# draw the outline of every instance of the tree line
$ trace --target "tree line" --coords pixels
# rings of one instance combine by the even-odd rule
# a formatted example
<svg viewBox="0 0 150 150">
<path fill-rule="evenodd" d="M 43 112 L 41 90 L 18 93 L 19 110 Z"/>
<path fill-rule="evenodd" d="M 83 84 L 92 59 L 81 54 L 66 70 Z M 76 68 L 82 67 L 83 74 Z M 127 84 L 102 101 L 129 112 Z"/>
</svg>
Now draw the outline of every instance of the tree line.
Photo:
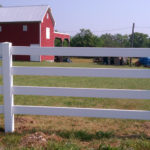
<svg viewBox="0 0 150 150">
<path fill-rule="evenodd" d="M 115 34 L 113 35 L 109 33 L 103 34 L 100 36 L 98 36 L 94 34 L 88 29 L 81 29 L 79 33 L 78 33 L 74 36 L 71 38 L 70 45 L 72 47 L 131 47 L 132 36 L 131 34 L 127 35 L 129 34 L 124 35 L 120 34 Z M 144 47 L 142 48 L 149 47 L 150 47 L 150 38 L 147 34 L 136 32 L 134 34 L 134 40 L 133 47 L 137 48 Z"/>
</svg>

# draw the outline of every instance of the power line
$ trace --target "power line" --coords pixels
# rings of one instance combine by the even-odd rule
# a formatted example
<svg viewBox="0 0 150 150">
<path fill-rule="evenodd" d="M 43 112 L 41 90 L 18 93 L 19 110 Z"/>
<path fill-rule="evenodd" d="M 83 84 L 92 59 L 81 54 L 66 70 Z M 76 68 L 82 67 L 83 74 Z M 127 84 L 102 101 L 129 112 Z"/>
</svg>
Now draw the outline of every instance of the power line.
<svg viewBox="0 0 150 150">
<path fill-rule="evenodd" d="M 118 28 L 107 29 L 101 30 L 93 30 L 92 32 L 96 34 L 107 32 L 119 31 L 128 30 L 129 30 L 133 27 L 131 26 L 129 27 L 128 25 L 128 27 Z M 74 34 L 76 34 L 80 31 L 74 30 L 60 30 L 58 31 L 65 33 L 69 33 L 67 32 Z M 136 26 L 136 29 L 150 29 L 150 26 Z"/>
<path fill-rule="evenodd" d="M 125 28 L 121 28 L 111 29 L 105 30 L 93 31 L 94 32 L 104 32 L 115 31 L 119 31 L 124 30 L 131 29 L 131 27 L 127 27 Z"/>
<path fill-rule="evenodd" d="M 150 30 L 150 26 L 136 26 L 136 28 L 148 29 L 149 28 Z"/>
<path fill-rule="evenodd" d="M 115 31 L 119 31 L 124 30 L 131 29 L 131 27 L 127 27 L 123 28 L 115 28 L 111 29 L 99 30 L 91 31 L 94 32 L 104 32 Z M 74 30 L 69 30 L 71 31 L 67 30 L 65 31 L 61 31 L 64 32 L 78 32 Z"/>
</svg>

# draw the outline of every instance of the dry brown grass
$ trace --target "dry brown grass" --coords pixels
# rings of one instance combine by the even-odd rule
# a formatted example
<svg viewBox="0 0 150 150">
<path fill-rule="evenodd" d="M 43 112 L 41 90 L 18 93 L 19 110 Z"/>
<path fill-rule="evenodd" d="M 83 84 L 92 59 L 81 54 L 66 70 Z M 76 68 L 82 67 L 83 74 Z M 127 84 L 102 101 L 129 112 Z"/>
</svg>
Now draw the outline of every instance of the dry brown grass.
<svg viewBox="0 0 150 150">
<path fill-rule="evenodd" d="M 87 59 L 83 58 L 78 58 L 72 57 L 71 60 L 73 63 L 93 63 L 93 59 L 91 58 L 85 58 Z"/>
<path fill-rule="evenodd" d="M 0 143 L 1 143 L 0 147 L 4 146 L 8 147 L 7 143 L 12 144 L 12 139 L 17 137 L 16 143 L 15 147 L 21 149 L 24 147 L 34 148 L 37 149 L 42 147 L 46 149 L 48 144 L 51 143 L 60 144 L 64 145 L 64 144 L 69 142 L 74 144 L 80 147 L 80 149 L 86 150 L 88 148 L 92 148 L 97 150 L 100 144 L 105 145 L 103 144 L 109 145 L 112 147 L 119 147 L 127 141 L 134 142 L 145 139 L 147 141 L 150 137 L 150 121 L 125 120 L 113 119 L 104 119 L 90 118 L 68 117 L 61 117 L 39 116 L 35 116 L 15 115 L 15 134 L 6 134 L 5 136 L 4 131 L 0 131 Z M 98 138 L 95 136 L 97 132 L 101 132 L 105 136 Z M 86 136 L 81 135 L 83 132 Z M 4 121 L 1 119 L 1 124 Z M 107 133 L 112 133 L 110 135 Z"/>
<path fill-rule="evenodd" d="M 136 137 L 140 136 L 141 133 L 145 134 L 148 137 L 150 137 L 150 121 L 123 120 L 109 119 L 104 119 L 88 118 L 68 117 L 59 117 L 39 116 L 21 116 L 21 114 L 18 118 L 18 115 L 15 119 L 15 124 L 16 132 L 22 132 L 26 130 L 28 132 L 35 129 L 40 130 L 46 131 L 50 133 L 53 132 L 63 131 L 68 131 L 77 130 L 75 131 L 83 130 L 87 131 L 90 133 L 94 133 L 100 131 L 106 132 L 109 131 L 113 131 L 115 134 L 115 136 L 123 138 L 130 137 Z"/>
</svg>

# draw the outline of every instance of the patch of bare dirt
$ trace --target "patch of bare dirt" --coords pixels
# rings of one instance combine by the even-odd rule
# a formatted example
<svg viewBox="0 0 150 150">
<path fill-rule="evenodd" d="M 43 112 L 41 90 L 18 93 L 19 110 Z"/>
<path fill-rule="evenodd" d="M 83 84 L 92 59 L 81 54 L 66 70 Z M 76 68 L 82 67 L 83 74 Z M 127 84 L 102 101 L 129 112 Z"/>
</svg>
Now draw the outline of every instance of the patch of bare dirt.
<svg viewBox="0 0 150 150">
<path fill-rule="evenodd" d="M 50 135 L 47 135 L 42 132 L 35 132 L 37 133 L 27 135 L 22 138 L 21 141 L 21 145 L 24 147 L 38 147 L 38 146 L 42 147 L 46 147 L 47 144 L 49 140 L 58 141 L 56 142 L 61 142 L 63 139 L 60 137 L 54 134 Z"/>
<path fill-rule="evenodd" d="M 143 125 L 144 128 L 146 129 L 150 129 L 150 122 L 144 122 Z"/>
<path fill-rule="evenodd" d="M 34 120 L 33 119 L 21 116 L 18 116 L 15 118 L 15 122 L 18 123 L 24 124 L 25 123 L 29 123 L 33 124 L 34 122 Z"/>
<path fill-rule="evenodd" d="M 81 142 L 81 144 L 85 147 L 89 147 L 90 142 Z"/>
<path fill-rule="evenodd" d="M 32 128 L 24 125 L 22 125 L 20 126 L 15 128 L 15 130 L 17 133 L 21 133 L 30 131 Z"/>
<path fill-rule="evenodd" d="M 35 132 L 37 133 L 27 135 L 22 138 L 21 141 L 21 145 L 24 147 L 32 147 L 39 146 L 43 147 L 46 146 L 46 145 L 48 141 L 49 137 L 42 132 Z"/>
<path fill-rule="evenodd" d="M 113 147 L 117 147 L 120 146 L 120 141 L 118 139 L 117 141 L 113 141 L 110 145 Z"/>
<path fill-rule="evenodd" d="M 53 134 L 49 136 L 49 139 L 54 141 L 61 142 L 63 139 L 59 136 L 55 135 L 57 134 Z"/>
<path fill-rule="evenodd" d="M 15 129 L 18 133 L 22 133 L 24 131 L 32 129 L 35 123 L 35 120 L 32 119 L 32 117 L 22 116 L 17 116 L 15 117 L 16 129 Z"/>
</svg>

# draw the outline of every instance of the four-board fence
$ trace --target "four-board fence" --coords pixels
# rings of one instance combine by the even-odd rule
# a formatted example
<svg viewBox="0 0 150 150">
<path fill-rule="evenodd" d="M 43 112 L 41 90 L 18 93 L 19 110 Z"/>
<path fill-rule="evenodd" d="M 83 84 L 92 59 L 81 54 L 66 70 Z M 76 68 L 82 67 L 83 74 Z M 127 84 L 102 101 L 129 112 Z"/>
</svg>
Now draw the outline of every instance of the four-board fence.
<svg viewBox="0 0 150 150">
<path fill-rule="evenodd" d="M 83 108 L 61 107 L 32 106 L 26 106 L 14 105 L 14 95 L 32 95 L 53 96 L 86 97 L 109 98 L 116 98 L 139 99 L 150 99 L 150 90 L 140 90 L 118 89 L 107 89 L 85 88 L 77 88 L 55 87 L 44 87 L 22 86 L 13 86 L 13 75 L 28 75 L 51 76 L 70 76 L 93 77 L 102 77 L 125 78 L 150 78 L 150 69 L 131 69 L 91 68 L 76 68 L 66 67 L 68 68 L 60 67 L 16 67 L 12 66 L 12 55 L 43 55 L 66 56 L 71 56 L 94 57 L 150 57 L 150 48 L 72 48 L 68 47 L 64 48 L 50 48 L 34 47 L 30 47 L 12 46 L 11 43 L 0 43 L 0 53 L 2 56 L 2 67 L 0 67 L 0 73 L 3 77 L 3 86 L 0 86 L 0 94 L 4 94 L 4 105 L 0 106 L 0 113 L 4 113 L 5 123 L 5 132 L 14 132 L 14 115 L 17 114 L 42 115 L 61 116 L 77 116 L 86 117 L 109 118 L 132 119 L 150 120 L 150 111 L 134 110 L 107 109 Z"/>
</svg>

